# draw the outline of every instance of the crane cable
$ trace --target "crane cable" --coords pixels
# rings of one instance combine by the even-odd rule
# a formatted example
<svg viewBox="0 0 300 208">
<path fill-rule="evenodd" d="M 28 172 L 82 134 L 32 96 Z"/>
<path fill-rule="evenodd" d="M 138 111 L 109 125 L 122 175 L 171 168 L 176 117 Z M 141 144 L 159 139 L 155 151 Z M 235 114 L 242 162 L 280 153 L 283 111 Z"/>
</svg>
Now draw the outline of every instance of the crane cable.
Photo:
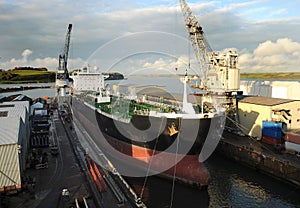
<svg viewBox="0 0 300 208">
<path fill-rule="evenodd" d="M 152 164 L 153 160 L 153 158 L 157 145 L 159 137 L 162 127 L 163 122 L 165 118 L 166 117 L 162 117 L 162 118 L 159 130 L 157 135 L 156 140 L 154 147 L 152 151 L 152 153 L 149 164 L 148 164 L 146 176 L 144 181 L 143 185 L 139 198 L 139 200 L 141 200 L 143 196 L 144 192 L 147 182 L 149 176 L 150 168 Z"/>
<path fill-rule="evenodd" d="M 253 141 L 257 144 L 259 144 L 259 146 L 265 149 L 269 152 L 273 154 L 275 153 L 270 149 L 270 148 L 263 144 L 259 142 L 251 136 L 247 135 L 251 140 L 252 141 Z M 242 131 L 243 129 L 248 130 L 250 130 L 236 121 L 232 119 L 228 116 L 225 117 L 230 120 L 234 125 L 236 125 L 237 128 Z"/>
<path fill-rule="evenodd" d="M 179 132 L 176 139 L 177 140 L 176 145 L 176 151 L 174 165 L 173 177 L 172 186 L 171 197 L 170 204 L 170 208 L 174 207 L 173 206 L 174 197 L 175 185 L 176 174 L 177 168 L 178 151 L 179 147 L 179 142 L 180 130 Z M 180 124 L 181 120 L 179 117 L 179 122 Z"/>
</svg>

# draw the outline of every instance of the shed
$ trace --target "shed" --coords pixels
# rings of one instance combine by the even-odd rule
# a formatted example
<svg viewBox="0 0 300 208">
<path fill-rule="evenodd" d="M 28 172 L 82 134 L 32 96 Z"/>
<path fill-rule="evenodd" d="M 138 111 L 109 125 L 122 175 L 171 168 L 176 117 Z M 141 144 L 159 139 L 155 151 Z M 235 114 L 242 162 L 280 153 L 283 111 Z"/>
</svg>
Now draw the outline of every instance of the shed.
<svg viewBox="0 0 300 208">
<path fill-rule="evenodd" d="M 6 118 L 1 117 L 0 120 L 0 193 L 10 191 L 17 191 L 21 189 L 21 175 L 23 171 L 23 167 L 25 166 L 25 158 L 23 153 L 22 155 L 22 142 L 24 139 L 24 135 L 22 132 L 21 121 L 20 117 L 4 117 Z"/>
<path fill-rule="evenodd" d="M 29 102 L 27 101 L 19 101 L 17 102 L 8 102 L 0 103 L 0 117 L 19 117 L 21 118 L 21 122 L 20 127 L 21 125 L 23 133 L 25 136 L 25 138 L 23 142 L 24 153 L 27 154 L 27 150 L 29 145 L 30 131 L 29 111 Z"/>
<path fill-rule="evenodd" d="M 35 109 L 43 109 L 44 108 L 44 104 L 40 102 L 38 102 L 34 103 L 31 107 L 31 114 L 34 114 Z"/>
<path fill-rule="evenodd" d="M 240 124 L 245 127 L 243 130 L 245 134 L 255 137 L 261 138 L 262 134 L 262 120 L 269 121 L 281 121 L 286 124 L 287 130 L 300 129 L 300 100 L 285 99 L 277 98 L 262 97 L 258 96 L 259 97 L 246 97 L 239 101 L 238 106 L 238 113 Z"/>
</svg>

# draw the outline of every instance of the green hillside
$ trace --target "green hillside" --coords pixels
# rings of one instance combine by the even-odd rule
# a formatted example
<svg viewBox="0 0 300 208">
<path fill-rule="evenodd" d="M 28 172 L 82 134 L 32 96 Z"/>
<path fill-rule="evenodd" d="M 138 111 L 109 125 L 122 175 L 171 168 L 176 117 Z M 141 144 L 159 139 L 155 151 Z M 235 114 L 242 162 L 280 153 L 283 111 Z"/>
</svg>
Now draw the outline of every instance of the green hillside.
<svg viewBox="0 0 300 208">
<path fill-rule="evenodd" d="M 300 72 L 280 72 L 278 73 L 245 73 L 241 74 L 241 78 L 244 79 L 257 79 L 274 80 L 300 80 Z"/>
<path fill-rule="evenodd" d="M 56 73 L 54 72 L 50 72 L 46 69 L 44 68 L 40 68 L 20 67 L 16 67 L 15 69 L 6 71 L 0 71 L 0 83 L 4 84 L 8 84 L 29 83 L 42 83 L 55 82 Z"/>
</svg>

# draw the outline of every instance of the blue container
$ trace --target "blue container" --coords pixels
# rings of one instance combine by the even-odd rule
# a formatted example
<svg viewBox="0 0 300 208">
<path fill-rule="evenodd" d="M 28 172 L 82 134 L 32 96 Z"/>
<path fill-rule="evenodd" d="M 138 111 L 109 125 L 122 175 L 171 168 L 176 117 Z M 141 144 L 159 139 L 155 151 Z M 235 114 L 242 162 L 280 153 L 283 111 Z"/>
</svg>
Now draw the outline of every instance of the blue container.
<svg viewBox="0 0 300 208">
<path fill-rule="evenodd" d="M 280 139 L 282 136 L 282 122 L 263 121 L 262 126 L 262 135 L 265 136 L 271 137 L 276 139 Z"/>
</svg>

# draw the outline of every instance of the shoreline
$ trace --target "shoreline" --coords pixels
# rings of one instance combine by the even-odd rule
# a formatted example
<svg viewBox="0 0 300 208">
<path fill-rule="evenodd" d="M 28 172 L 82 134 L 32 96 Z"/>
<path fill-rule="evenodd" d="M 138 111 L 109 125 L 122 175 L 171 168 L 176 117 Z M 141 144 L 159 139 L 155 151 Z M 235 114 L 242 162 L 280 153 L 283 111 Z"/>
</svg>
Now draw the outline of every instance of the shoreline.
<svg viewBox="0 0 300 208">
<path fill-rule="evenodd" d="M 52 88 L 52 86 L 17 86 L 17 87 L 1 88 L 0 89 L 0 93 L 12 92 L 16 92 L 20 91 L 29 90 L 46 88 Z"/>
</svg>

